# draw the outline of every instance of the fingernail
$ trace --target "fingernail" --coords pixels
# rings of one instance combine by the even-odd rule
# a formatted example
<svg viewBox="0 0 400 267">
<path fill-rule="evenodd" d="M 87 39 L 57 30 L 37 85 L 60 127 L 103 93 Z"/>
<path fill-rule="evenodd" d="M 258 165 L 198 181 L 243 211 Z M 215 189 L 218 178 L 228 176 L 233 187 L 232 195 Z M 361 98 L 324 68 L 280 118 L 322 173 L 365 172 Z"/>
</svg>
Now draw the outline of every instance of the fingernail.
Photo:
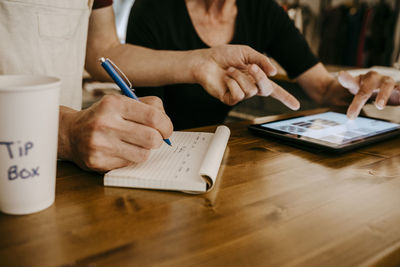
<svg viewBox="0 0 400 267">
<path fill-rule="evenodd" d="M 294 103 L 296 104 L 291 104 L 291 109 L 296 111 L 300 109 L 300 104 L 298 103 Z"/>
<path fill-rule="evenodd" d="M 351 114 L 347 114 L 348 119 L 351 120 L 355 120 L 356 119 L 356 115 L 353 113 L 349 113 Z"/>
<path fill-rule="evenodd" d="M 375 103 L 376 108 L 380 110 L 383 110 L 384 108 L 384 100 L 383 99 L 379 100 L 379 101 Z"/>
<path fill-rule="evenodd" d="M 256 65 L 252 65 L 251 68 L 251 69 L 253 72 L 257 72 L 258 71 L 258 67 Z"/>
<path fill-rule="evenodd" d="M 271 76 L 275 76 L 277 74 L 277 70 L 275 67 L 275 69 L 269 72 L 270 77 Z"/>
<path fill-rule="evenodd" d="M 265 96 L 266 97 L 270 95 L 273 91 L 273 87 L 272 86 L 270 83 L 265 83 L 265 81 L 261 81 L 257 83 L 258 87 L 259 88 L 261 92 L 261 96 Z"/>
</svg>

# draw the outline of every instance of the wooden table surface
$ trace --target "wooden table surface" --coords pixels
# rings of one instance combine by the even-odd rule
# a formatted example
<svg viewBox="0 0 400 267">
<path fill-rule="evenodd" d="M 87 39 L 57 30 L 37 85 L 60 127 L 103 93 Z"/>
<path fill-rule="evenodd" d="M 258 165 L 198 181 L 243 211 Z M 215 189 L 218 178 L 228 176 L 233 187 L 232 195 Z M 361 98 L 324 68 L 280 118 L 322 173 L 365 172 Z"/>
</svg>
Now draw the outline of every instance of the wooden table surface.
<svg viewBox="0 0 400 267">
<path fill-rule="evenodd" d="M 209 193 L 201 195 L 189 195 L 185 193 L 103 187 L 102 175 L 83 171 L 71 163 L 59 162 L 58 167 L 55 204 L 46 210 L 33 215 L 21 216 L 0 215 L 0 266 L 9 266 L 191 266 L 352 266 L 359 265 L 394 266 L 400 264 L 400 137 L 339 156 L 311 153 L 252 135 L 247 129 L 247 123 L 242 122 L 229 125 L 232 133 L 217 180 L 216 187 Z M 215 127 L 200 128 L 201 131 L 213 131 Z"/>
</svg>

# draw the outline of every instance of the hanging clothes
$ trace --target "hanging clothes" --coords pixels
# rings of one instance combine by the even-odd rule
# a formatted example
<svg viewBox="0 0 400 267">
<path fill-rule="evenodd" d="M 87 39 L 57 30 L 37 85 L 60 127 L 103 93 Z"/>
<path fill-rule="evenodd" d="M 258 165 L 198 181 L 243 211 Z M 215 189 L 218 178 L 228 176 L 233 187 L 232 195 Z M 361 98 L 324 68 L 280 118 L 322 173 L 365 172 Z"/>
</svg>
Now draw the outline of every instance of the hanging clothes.
<svg viewBox="0 0 400 267">
<path fill-rule="evenodd" d="M 321 29 L 321 34 L 319 50 L 319 56 L 320 60 L 326 64 L 343 65 L 343 57 L 347 45 L 348 29 L 347 19 L 348 10 L 349 9 L 342 5 L 335 8 L 327 10 L 323 16 L 322 24 Z"/>
<path fill-rule="evenodd" d="M 365 54 L 365 43 L 369 28 L 370 28 L 371 18 L 372 20 L 373 9 L 370 7 L 368 7 L 365 12 L 363 20 L 361 29 L 359 42 L 357 50 L 357 57 L 356 66 L 359 67 L 363 67 L 366 65 Z"/>
<path fill-rule="evenodd" d="M 397 11 L 397 21 L 395 27 L 394 44 L 394 48 L 392 56 L 392 62 L 395 64 L 398 58 L 400 60 L 400 14 L 399 16 L 400 11 L 400 9 L 398 13 Z M 398 62 L 400 63 L 400 61 Z"/>
<path fill-rule="evenodd" d="M 395 21 L 396 17 L 390 5 L 388 5 L 385 1 L 381 1 L 373 8 L 374 12 L 371 24 L 370 35 L 367 39 L 365 48 L 367 55 L 368 53 L 367 65 L 366 67 L 377 65 L 386 66 L 392 66 L 392 54 L 394 46 L 394 33 Z"/>
<path fill-rule="evenodd" d="M 400 40 L 400 21 L 397 23 L 397 18 L 396 13 L 389 4 L 384 1 L 381 1 L 377 4 L 370 6 L 365 2 L 360 4 L 350 5 L 342 5 L 329 9 L 323 14 L 320 44 L 318 51 L 319 56 L 322 62 L 329 64 L 363 67 L 370 67 L 375 65 L 388 66 L 392 65 L 399 52 Z M 395 32 L 396 24 L 399 23 L 397 32 Z M 396 40 L 396 46 L 393 44 Z"/>
<path fill-rule="evenodd" d="M 363 4 L 358 7 L 349 7 L 347 14 L 347 41 L 343 56 L 343 65 L 350 66 L 356 66 L 357 62 L 357 52 L 361 35 L 362 24 L 367 8 L 367 4 Z"/>
</svg>

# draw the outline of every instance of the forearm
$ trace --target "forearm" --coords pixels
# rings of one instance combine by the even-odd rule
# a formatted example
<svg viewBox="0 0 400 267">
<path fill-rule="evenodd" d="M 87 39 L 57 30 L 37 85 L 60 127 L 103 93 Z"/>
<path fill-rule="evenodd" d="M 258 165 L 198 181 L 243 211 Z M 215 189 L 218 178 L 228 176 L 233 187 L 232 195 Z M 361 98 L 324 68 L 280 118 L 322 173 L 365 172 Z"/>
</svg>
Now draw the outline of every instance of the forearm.
<svg viewBox="0 0 400 267">
<path fill-rule="evenodd" d="M 128 44 L 119 44 L 119 43 L 105 49 L 99 47 L 88 50 L 86 62 L 86 68 L 93 78 L 102 81 L 110 81 L 109 77 L 99 64 L 98 58 L 103 57 L 108 57 L 117 65 L 118 65 L 131 81 L 134 86 L 158 86 L 167 84 L 184 83 L 196 83 L 192 72 L 194 59 L 196 51 L 160 51 L 132 45 Z"/>
<path fill-rule="evenodd" d="M 329 97 L 329 92 L 331 92 L 338 86 L 340 86 L 334 76 L 329 73 L 321 63 L 319 63 L 299 76 L 297 79 L 297 81 L 299 84 L 310 97 L 312 99 L 317 103 L 322 105 L 326 102 Z"/>
<path fill-rule="evenodd" d="M 193 72 L 193 54 L 199 53 L 192 51 L 183 52 L 173 51 L 159 51 L 129 44 L 121 44 L 116 33 L 114 13 L 111 6 L 104 8 L 97 9 L 92 12 L 89 22 L 85 67 L 94 79 L 102 81 L 109 81 L 110 79 L 100 65 L 98 59 L 101 57 L 108 57 L 119 66 L 135 86 L 156 86 L 177 83 L 195 83 Z"/>
</svg>

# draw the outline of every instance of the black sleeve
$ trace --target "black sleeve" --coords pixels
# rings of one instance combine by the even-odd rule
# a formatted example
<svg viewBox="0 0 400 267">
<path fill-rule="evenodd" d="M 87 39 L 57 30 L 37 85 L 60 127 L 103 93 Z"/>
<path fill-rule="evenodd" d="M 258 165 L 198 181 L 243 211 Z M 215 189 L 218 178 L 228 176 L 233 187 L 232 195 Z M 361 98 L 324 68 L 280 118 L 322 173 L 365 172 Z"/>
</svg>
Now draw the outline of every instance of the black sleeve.
<svg viewBox="0 0 400 267">
<path fill-rule="evenodd" d="M 154 49 L 159 49 L 160 37 L 157 33 L 159 31 L 158 26 L 158 20 L 154 18 L 156 17 L 154 11 L 159 9 L 156 7 L 153 8 L 153 1 L 147 0 L 135 0 L 134 4 L 131 9 L 130 15 L 128 20 L 126 36 L 126 43 L 129 43 Z"/>
<path fill-rule="evenodd" d="M 135 0 L 134 4 L 131 9 L 130 15 L 128 21 L 126 36 L 126 43 L 134 44 L 137 45 L 153 49 L 159 49 L 162 42 L 160 39 L 161 35 L 156 33 L 160 30 L 158 22 L 154 13 L 158 9 L 154 5 L 154 1 L 146 0 Z M 165 102 L 165 91 L 163 87 L 136 87 L 135 90 L 139 97 L 146 96 L 157 96 Z"/>
<path fill-rule="evenodd" d="M 113 4 L 113 0 L 94 0 L 92 9 L 97 9 L 109 6 Z"/>
<path fill-rule="evenodd" d="M 266 21 L 266 31 L 270 39 L 265 50 L 268 55 L 276 60 L 287 72 L 290 78 L 295 78 L 303 73 L 318 63 L 318 60 L 312 52 L 303 36 L 295 26 L 293 22 L 286 13 L 276 2 L 271 0 L 267 7 L 268 9 Z"/>
</svg>

